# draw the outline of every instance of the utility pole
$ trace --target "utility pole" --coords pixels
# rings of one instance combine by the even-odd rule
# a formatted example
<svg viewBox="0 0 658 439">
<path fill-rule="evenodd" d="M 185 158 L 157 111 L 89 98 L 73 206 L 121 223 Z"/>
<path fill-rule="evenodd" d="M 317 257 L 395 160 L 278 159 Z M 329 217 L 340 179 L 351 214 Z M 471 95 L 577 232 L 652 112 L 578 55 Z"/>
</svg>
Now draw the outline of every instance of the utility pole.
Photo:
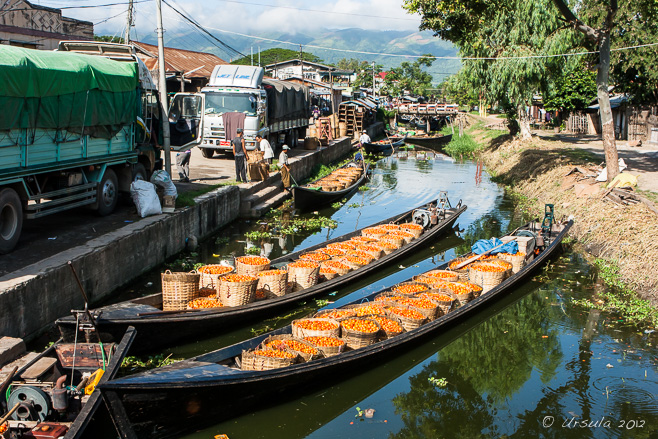
<svg viewBox="0 0 658 439">
<path fill-rule="evenodd" d="M 251 55 L 251 66 L 253 66 L 253 46 L 250 47 Z"/>
<path fill-rule="evenodd" d="M 373 61 L 372 64 L 372 70 L 373 88 L 372 93 L 373 95 L 373 99 L 375 96 L 375 61 Z"/>
<path fill-rule="evenodd" d="M 258 65 L 262 67 L 261 62 L 260 50 L 260 46 L 258 46 Z"/>
<path fill-rule="evenodd" d="M 164 45 L 163 36 L 164 32 L 162 20 L 161 0 L 156 0 L 157 18 L 157 27 L 158 49 L 159 91 L 160 99 L 163 111 L 162 119 L 163 133 L 163 148 L 165 157 L 165 170 L 171 177 L 171 158 L 170 153 L 171 149 L 169 123 L 167 96 L 166 83 L 166 78 L 164 52 Z"/>
<path fill-rule="evenodd" d="M 303 57 L 302 46 L 300 43 L 300 51 L 299 56 L 301 69 L 302 85 L 304 85 L 305 79 L 304 80 L 304 76 Z"/>
<path fill-rule="evenodd" d="M 133 0 L 129 0 L 129 4 L 128 8 L 126 28 L 124 39 L 124 44 L 129 44 L 130 42 L 130 30 L 132 26 L 133 18 Z"/>
</svg>

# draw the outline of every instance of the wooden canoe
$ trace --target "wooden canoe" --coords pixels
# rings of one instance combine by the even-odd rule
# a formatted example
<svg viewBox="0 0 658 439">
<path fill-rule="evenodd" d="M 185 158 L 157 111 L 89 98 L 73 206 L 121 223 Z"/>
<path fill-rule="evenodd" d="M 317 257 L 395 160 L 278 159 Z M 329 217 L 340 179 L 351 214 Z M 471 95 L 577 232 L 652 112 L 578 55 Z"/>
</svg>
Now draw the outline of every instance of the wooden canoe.
<svg viewBox="0 0 658 439">
<path fill-rule="evenodd" d="M 27 431 L 42 427 L 54 431 L 66 431 L 58 436 L 67 439 L 77 439 L 82 437 L 92 418 L 103 402 L 98 388 L 90 389 L 92 393 L 87 397 L 83 386 L 82 391 L 68 390 L 65 394 L 67 408 L 61 411 L 56 410 L 53 393 L 59 378 L 63 386 L 72 385 L 77 386 L 82 380 L 82 374 L 86 372 L 93 373 L 104 366 L 104 372 L 98 384 L 104 383 L 115 377 L 135 336 L 135 328 L 128 328 L 118 345 L 106 344 L 102 347 L 97 343 L 64 343 L 61 339 L 19 369 L 12 380 L 9 395 L 9 403 L 13 408 L 15 400 L 22 404 L 8 422 L 7 437 L 18 437 Z M 102 348 L 107 354 L 105 365 L 101 352 Z M 74 419 L 71 421 L 60 421 L 63 419 Z"/>
<path fill-rule="evenodd" d="M 445 209 L 445 215 L 434 225 L 430 225 L 419 238 L 369 264 L 346 274 L 305 289 L 278 297 L 259 301 L 236 307 L 226 307 L 174 312 L 162 312 L 162 293 L 122 302 L 92 311 L 99 315 L 96 322 L 103 339 L 110 341 L 119 339 L 129 325 L 135 327 L 139 333 L 131 352 L 152 351 L 185 339 L 198 338 L 212 334 L 217 335 L 219 331 L 246 324 L 250 321 L 268 317 L 287 308 L 293 307 L 300 301 L 323 295 L 363 277 L 375 273 L 381 268 L 415 252 L 419 249 L 434 242 L 441 235 L 449 232 L 457 219 L 466 209 L 460 201 L 456 207 Z M 301 254 L 325 247 L 328 243 L 348 240 L 354 236 L 360 235 L 363 228 L 314 246 L 289 254 L 271 261 L 271 267 L 281 267 L 298 258 Z M 75 336 L 76 319 L 67 316 L 56 321 L 63 338 L 68 340 Z M 389 218 L 371 226 L 396 222 L 412 222 L 412 216 L 414 212 L 429 205 L 423 205 L 399 215 Z"/>
<path fill-rule="evenodd" d="M 362 145 L 366 153 L 371 154 L 381 154 L 389 151 L 393 151 L 397 147 L 402 146 L 405 142 L 405 137 L 394 140 L 381 140 L 377 142 L 365 143 Z"/>
<path fill-rule="evenodd" d="M 366 181 L 369 165 L 363 161 L 363 165 L 351 162 L 338 169 L 346 168 L 352 166 L 363 166 L 363 172 L 357 181 L 345 189 L 338 191 L 325 191 L 315 188 L 308 187 L 308 185 L 300 186 L 293 186 L 291 190 L 292 192 L 295 208 L 303 211 L 310 210 L 316 210 L 335 201 L 342 199 L 357 190 L 359 186 Z M 318 180 L 311 183 L 317 183 Z"/>
<path fill-rule="evenodd" d="M 438 152 L 442 151 L 444 146 L 450 142 L 452 138 L 452 134 L 447 135 L 425 136 L 406 136 L 405 143 L 419 146 L 431 149 Z M 403 138 L 399 136 L 395 136 L 391 135 L 390 139 L 395 141 Z"/>
<path fill-rule="evenodd" d="M 288 326 L 222 349 L 161 368 L 111 381 L 101 386 L 101 391 L 115 422 L 119 425 L 127 438 L 157 438 L 178 435 L 191 428 L 199 428 L 240 414 L 255 407 L 264 407 L 268 402 L 278 402 L 308 392 L 342 376 L 353 376 L 360 371 L 366 371 L 373 362 L 383 362 L 400 351 L 414 346 L 441 330 L 446 330 L 481 310 L 488 308 L 491 303 L 508 294 L 524 282 L 561 249 L 561 242 L 574 222 L 570 221 L 566 224 L 552 225 L 550 234 L 541 233 L 541 223 L 531 223 L 517 230 L 526 233 L 537 230 L 543 241 L 540 251 L 527 265 L 497 286 L 473 300 L 415 329 L 359 349 L 350 350 L 331 356 L 276 369 L 259 371 L 241 370 L 236 363 L 243 351 L 257 348 L 269 335 L 290 334 L 292 328 Z M 355 301 L 352 304 L 374 299 L 382 290 Z M 446 269 L 449 262 L 437 268 Z"/>
</svg>

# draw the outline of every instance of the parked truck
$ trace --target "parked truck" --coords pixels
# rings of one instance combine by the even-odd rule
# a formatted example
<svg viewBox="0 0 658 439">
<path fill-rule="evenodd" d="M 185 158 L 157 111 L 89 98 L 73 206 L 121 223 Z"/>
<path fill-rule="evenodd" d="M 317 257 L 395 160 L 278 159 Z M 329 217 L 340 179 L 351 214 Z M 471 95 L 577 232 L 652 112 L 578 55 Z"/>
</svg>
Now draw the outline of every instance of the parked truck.
<svg viewBox="0 0 658 439">
<path fill-rule="evenodd" d="M 89 206 L 102 216 L 115 210 L 120 192 L 128 192 L 132 181 L 136 179 L 147 179 L 154 170 L 161 167 L 161 132 L 162 110 L 155 85 L 146 67 L 136 56 L 133 47 L 117 43 L 77 42 L 61 42 L 58 51 L 50 52 L 0 45 L 0 173 L 0 254 L 8 253 L 18 244 L 24 219 L 38 218 L 81 206 Z"/>
<path fill-rule="evenodd" d="M 258 133 L 264 138 L 268 139 L 274 148 L 285 143 L 292 147 L 296 146 L 297 141 L 309 125 L 310 107 L 309 89 L 301 84 L 264 78 L 263 67 L 232 65 L 219 65 L 214 68 L 208 85 L 202 88 L 199 93 L 178 93 L 173 98 L 169 117 L 179 122 L 172 130 L 172 142 L 178 135 L 187 136 L 184 140 L 195 139 L 205 158 L 211 158 L 215 152 L 228 152 L 232 150 L 230 141 L 234 137 L 236 120 L 243 126 L 246 148 L 251 151 L 256 148 L 255 137 Z"/>
</svg>

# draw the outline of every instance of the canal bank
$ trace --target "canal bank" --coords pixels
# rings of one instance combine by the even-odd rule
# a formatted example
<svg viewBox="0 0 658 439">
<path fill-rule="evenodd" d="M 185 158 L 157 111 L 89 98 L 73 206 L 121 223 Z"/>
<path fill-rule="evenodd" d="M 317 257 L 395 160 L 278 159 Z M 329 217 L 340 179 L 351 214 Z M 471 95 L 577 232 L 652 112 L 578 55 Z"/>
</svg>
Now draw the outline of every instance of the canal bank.
<svg viewBox="0 0 658 439">
<path fill-rule="evenodd" d="M 573 216 L 576 222 L 571 234 L 592 257 L 599 260 L 599 265 L 608 271 L 615 272 L 613 277 L 623 284 L 619 301 L 610 308 L 619 310 L 631 321 L 654 325 L 658 322 L 656 307 L 658 302 L 658 250 L 653 235 L 658 226 L 658 216 L 644 203 L 621 205 L 606 197 L 607 191 L 602 183 L 594 182 L 585 175 L 597 169 L 602 160 L 594 147 L 584 148 L 554 136 L 540 135 L 527 142 L 512 138 L 500 131 L 493 133 L 480 128 L 476 125 L 470 134 L 480 147 L 477 154 L 494 180 L 505 185 L 514 196 L 522 210 L 533 217 L 543 217 L 545 203 L 554 204 L 558 218 Z M 628 169 L 631 174 L 645 176 L 654 171 L 642 164 Z M 648 186 L 642 193 L 648 199 L 656 196 Z M 639 297 L 651 303 L 653 307 L 637 302 L 633 290 Z M 657 160 L 649 152 L 647 159 L 655 168 Z M 597 305 L 603 305 L 602 297 L 592 299 Z"/>
<path fill-rule="evenodd" d="M 202 239 L 216 232 L 222 227 L 239 218 L 242 203 L 249 197 L 254 206 L 262 204 L 257 194 L 270 186 L 279 188 L 281 174 L 275 173 L 265 182 L 257 182 L 235 186 L 223 186 L 195 198 L 195 205 L 179 209 L 175 213 L 144 218 L 134 222 L 128 221 L 117 228 L 77 246 L 65 249 L 56 254 L 0 277 L 0 309 L 6 310 L 0 315 L 0 334 L 30 339 L 51 325 L 57 318 L 69 314 L 72 309 L 79 309 L 83 306 L 82 295 L 67 263 L 71 260 L 92 305 L 110 297 L 112 292 L 144 273 L 156 267 L 184 249 L 189 238 Z M 309 176 L 316 164 L 327 164 L 344 156 L 351 150 L 350 138 L 341 138 L 318 150 L 296 151 L 290 162 L 291 173 L 298 182 Z"/>
</svg>

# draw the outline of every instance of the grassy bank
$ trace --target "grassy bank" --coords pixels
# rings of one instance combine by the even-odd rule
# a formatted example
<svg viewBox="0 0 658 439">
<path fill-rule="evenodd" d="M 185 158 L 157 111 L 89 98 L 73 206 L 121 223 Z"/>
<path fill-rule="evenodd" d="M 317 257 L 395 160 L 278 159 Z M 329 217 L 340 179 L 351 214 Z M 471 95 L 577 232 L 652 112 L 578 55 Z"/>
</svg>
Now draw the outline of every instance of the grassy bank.
<svg viewBox="0 0 658 439">
<path fill-rule="evenodd" d="M 504 185 L 517 200 L 520 208 L 533 217 L 543 217 L 544 206 L 547 202 L 555 205 L 557 219 L 573 216 L 576 223 L 571 233 L 584 249 L 596 257 L 600 278 L 611 287 L 608 292 L 588 303 L 592 306 L 616 310 L 625 314 L 632 321 L 658 325 L 655 307 L 658 303 L 658 246 L 655 242 L 654 231 L 658 229 L 658 217 L 641 204 L 622 207 L 603 199 L 603 183 L 599 193 L 589 197 L 577 198 L 573 188 L 564 182 L 564 177 L 576 166 L 592 166 L 600 162 L 587 152 L 556 140 L 544 140 L 535 138 L 525 143 L 500 132 L 496 133 L 484 131 L 483 127 L 476 125 L 468 132 L 477 145 L 476 154 L 494 180 Z"/>
</svg>

